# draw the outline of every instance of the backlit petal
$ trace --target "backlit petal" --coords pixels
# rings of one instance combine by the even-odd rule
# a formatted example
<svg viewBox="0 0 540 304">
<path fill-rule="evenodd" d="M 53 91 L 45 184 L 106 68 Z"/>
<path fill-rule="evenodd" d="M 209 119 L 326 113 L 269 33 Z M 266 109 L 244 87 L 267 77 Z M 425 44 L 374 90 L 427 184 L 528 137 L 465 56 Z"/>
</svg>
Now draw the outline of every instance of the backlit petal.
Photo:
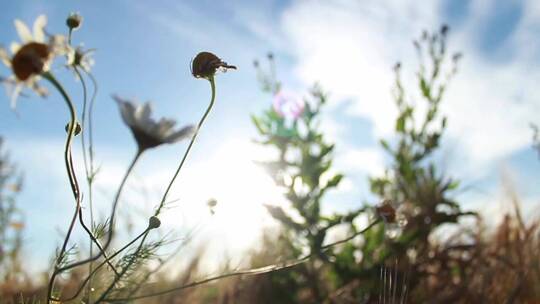
<svg viewBox="0 0 540 304">
<path fill-rule="evenodd" d="M 44 29 L 47 23 L 47 17 L 44 15 L 40 15 L 35 21 L 33 25 L 33 37 L 36 42 L 39 42 L 44 43 L 45 41 L 45 36 Z"/>
<path fill-rule="evenodd" d="M 13 89 L 13 90 L 11 93 L 11 98 L 10 100 L 11 108 L 14 109 L 16 108 L 16 103 L 19 96 L 22 90 L 22 86 L 21 84 L 17 84 Z"/>
<path fill-rule="evenodd" d="M 21 20 L 17 19 L 14 22 L 15 27 L 18 34 L 22 42 L 25 43 L 31 42 L 33 38 L 32 39 L 32 34 L 27 26 Z"/>
<path fill-rule="evenodd" d="M 12 42 L 10 45 L 10 50 L 12 54 L 18 53 L 16 52 L 20 49 L 21 45 L 15 42 Z"/>
<path fill-rule="evenodd" d="M 7 50 L 4 50 L 6 49 L 0 47 L 0 59 L 4 64 L 5 65 L 9 68 L 11 68 L 11 60 L 8 54 Z"/>
<path fill-rule="evenodd" d="M 113 98 L 118 103 L 121 114 L 122 117 L 124 121 L 128 126 L 132 127 L 135 125 L 135 121 L 134 116 L 135 108 L 133 104 L 129 101 L 127 100 L 114 95 Z"/>
<path fill-rule="evenodd" d="M 169 143 L 173 143 L 189 137 L 193 135 L 195 132 L 196 128 L 192 125 L 187 125 L 189 126 L 186 126 L 180 130 L 170 135 L 166 138 L 165 137 L 165 141 Z"/>
</svg>

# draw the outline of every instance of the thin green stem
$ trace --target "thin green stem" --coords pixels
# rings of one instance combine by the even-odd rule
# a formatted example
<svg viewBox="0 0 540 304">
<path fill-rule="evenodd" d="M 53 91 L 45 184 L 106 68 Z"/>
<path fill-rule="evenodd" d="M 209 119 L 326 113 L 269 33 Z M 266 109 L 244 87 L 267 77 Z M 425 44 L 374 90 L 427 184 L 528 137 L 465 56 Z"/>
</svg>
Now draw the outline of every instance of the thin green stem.
<svg viewBox="0 0 540 304">
<path fill-rule="evenodd" d="M 84 165 L 86 177 L 87 182 L 90 194 L 89 195 L 90 222 L 90 233 L 92 233 L 92 229 L 94 222 L 93 215 L 92 192 L 92 173 L 89 168 L 86 145 L 86 140 L 85 136 L 86 132 L 87 101 L 87 88 L 86 83 L 82 75 L 77 66 L 73 65 L 73 69 L 76 74 L 81 82 L 83 93 L 83 107 L 81 116 L 81 142 L 83 158 Z M 91 235 L 90 239 L 89 250 L 89 256 L 91 257 L 94 255 L 93 250 L 94 243 L 94 239 Z M 91 287 L 91 280 L 88 285 L 87 291 L 86 293 L 89 298 Z M 93 272 L 92 271 L 92 261 L 89 262 L 89 273 Z M 88 298 L 86 302 L 91 302 Z"/>
<path fill-rule="evenodd" d="M 210 83 L 211 89 L 211 97 L 210 102 L 205 112 L 201 118 L 186 150 L 178 167 L 164 193 L 159 205 L 154 214 L 154 216 L 158 216 L 166 201 L 168 195 L 183 166 L 196 139 L 199 131 L 204 123 L 212 108 L 215 102 L 216 92 L 214 77 L 213 76 L 208 79 Z M 123 271 L 120 276 L 117 276 L 113 282 L 105 292 L 101 296 L 96 303 L 98 303 L 106 298 L 107 294 L 111 291 L 114 286 L 121 278 L 126 271 Z M 143 246 L 149 231 L 147 231 L 140 243 L 136 252 L 135 251 L 135 255 L 137 255 Z M 131 262 L 123 269 L 128 270 L 133 262 Z"/>
<path fill-rule="evenodd" d="M 85 128 L 87 112 L 87 87 L 84 79 L 78 68 L 75 66 L 73 66 L 73 69 L 77 75 L 80 80 L 83 91 L 83 106 L 81 116 L 81 142 L 83 158 L 85 171 L 87 179 L 89 179 L 91 173 L 89 170 L 88 160 L 87 153 L 85 135 Z"/>
<path fill-rule="evenodd" d="M 96 259 L 101 255 L 105 256 L 107 258 L 106 252 L 97 239 L 93 234 L 91 229 L 84 222 L 84 218 L 82 214 L 82 210 L 79 205 L 79 209 L 75 212 L 79 214 L 79 220 L 86 233 L 90 236 L 91 246 L 94 242 L 100 251 L 100 253 L 97 257 L 93 258 L 92 253 L 90 254 L 91 258 L 84 260 L 72 263 L 56 269 L 55 271 L 57 274 L 75 267 L 83 265 Z M 69 156 L 69 166 L 71 169 L 71 174 L 70 178 L 73 180 L 72 185 L 75 185 L 76 190 L 73 190 L 77 193 L 80 193 L 78 183 L 75 175 L 73 162 L 70 147 Z M 84 102 L 84 108 L 86 108 L 86 99 L 87 95 L 86 87 L 83 79 L 79 71 L 76 68 L 77 75 L 80 77 L 83 84 Z M 85 157 L 85 163 L 84 163 L 87 176 L 87 180 L 89 181 L 91 187 L 90 179 L 88 177 L 89 172 L 87 168 L 86 155 L 85 151 L 86 151 L 83 138 L 83 153 Z M 107 259 L 108 263 L 117 275 L 118 273 L 115 268 Z M 84 122 L 85 111 L 83 109 L 83 120 Z M 81 137 L 84 133 L 84 129 L 82 130 Z M 80 204 L 80 197 L 77 203 Z"/>
<path fill-rule="evenodd" d="M 78 266 L 96 260 L 102 256 L 104 256 L 107 263 L 110 263 L 110 258 L 107 257 L 105 253 L 112 241 L 114 233 L 114 219 L 121 194 L 126 182 L 139 158 L 144 150 L 138 150 L 136 154 L 130 164 L 122 180 L 116 193 L 113 201 L 113 205 L 110 216 L 109 221 L 109 227 L 107 240 L 102 247 L 97 243 L 99 249 L 101 251 L 94 256 L 89 258 L 67 266 L 66 267 L 74 265 Z M 112 267 L 114 271 L 118 274 L 114 268 Z"/>
<path fill-rule="evenodd" d="M 205 121 L 213 106 L 215 102 L 216 91 L 214 77 L 210 77 L 209 80 L 211 87 L 211 99 L 209 105 L 206 110 L 199 122 L 186 151 L 179 165 L 168 186 L 155 213 L 154 216 L 158 216 L 165 203 L 167 197 L 186 160 L 197 137 L 198 133 Z"/>
<path fill-rule="evenodd" d="M 103 249 L 107 249 L 111 242 L 113 238 L 114 232 L 114 220 L 117 208 L 122 191 L 125 185 L 127 180 L 133 169 L 135 165 L 144 151 L 145 150 L 138 149 L 123 178 L 114 199 L 110 217 L 109 220 L 109 226 L 108 237 Z"/>
<path fill-rule="evenodd" d="M 68 34 L 68 44 L 71 45 L 72 35 L 73 30 L 74 29 L 70 28 Z"/>
<path fill-rule="evenodd" d="M 90 174 L 87 178 L 88 180 L 89 202 L 90 216 L 91 226 L 92 228 L 94 223 L 93 200 L 93 183 L 96 173 L 94 169 L 94 163 L 93 140 L 93 108 L 97 94 L 98 88 L 97 82 L 91 73 L 87 72 L 83 69 L 85 73 L 91 80 L 93 84 L 93 93 L 90 101 L 88 110 L 87 114 L 88 118 L 88 144 L 89 142 L 88 150 L 89 156 Z M 88 286 L 88 297 L 87 299 L 88 303 L 91 303 L 91 297 L 92 275 L 90 275 Z M 89 273 L 93 273 L 93 261 L 90 261 L 89 266 Z M 94 255 L 91 249 L 90 256 Z"/>
<path fill-rule="evenodd" d="M 71 158 L 71 147 L 77 123 L 76 112 L 75 108 L 69 96 L 62 86 L 50 72 L 47 72 L 42 75 L 46 79 L 58 90 L 67 104 L 70 114 L 70 121 L 65 145 L 64 158 L 66 169 L 73 194 L 76 201 L 76 209 L 73 217 L 71 221 L 55 265 L 55 269 L 52 274 L 49 282 L 47 296 L 47 303 L 51 298 L 54 286 L 54 282 L 57 274 L 58 274 L 57 269 L 63 258 L 65 252 L 72 232 L 74 227 L 78 212 L 80 208 L 80 193 Z"/>
</svg>

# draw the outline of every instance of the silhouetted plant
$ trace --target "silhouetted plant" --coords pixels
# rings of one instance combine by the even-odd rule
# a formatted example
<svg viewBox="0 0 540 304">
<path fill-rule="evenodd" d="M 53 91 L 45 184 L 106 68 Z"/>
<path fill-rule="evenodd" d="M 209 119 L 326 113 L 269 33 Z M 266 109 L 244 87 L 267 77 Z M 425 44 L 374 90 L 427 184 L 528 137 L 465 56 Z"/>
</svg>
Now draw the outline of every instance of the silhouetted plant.
<svg viewBox="0 0 540 304">
<path fill-rule="evenodd" d="M 384 176 L 370 178 L 371 190 L 383 199 L 389 200 L 398 211 L 397 226 L 390 239 L 383 242 L 380 234 L 368 234 L 365 241 L 368 245 L 363 248 L 363 257 L 370 257 L 375 254 L 380 263 L 397 259 L 401 268 L 399 277 L 403 277 L 405 273 L 410 272 L 409 288 L 414 288 L 421 278 L 430 275 L 428 265 L 438 264 L 437 267 L 454 271 L 459 275 L 459 269 L 454 269 L 456 264 L 451 255 L 447 260 L 433 258 L 448 254 L 451 248 L 440 248 L 444 253 L 434 251 L 433 243 L 430 238 L 435 230 L 445 224 L 455 224 L 465 216 L 476 216 L 475 212 L 463 212 L 458 202 L 452 198 L 452 193 L 460 186 L 458 181 L 445 175 L 433 159 L 433 154 L 440 146 L 440 141 L 447 124 L 447 118 L 440 113 L 439 107 L 450 80 L 455 75 L 461 54 L 456 53 L 449 57 L 446 45 L 448 26 L 443 26 L 440 31 L 432 34 L 424 32 L 419 40 L 414 41 L 420 64 L 417 74 L 418 91 L 425 110 L 420 112 L 420 103 L 413 104 L 400 80 L 401 65 L 397 63 L 394 69 L 395 73 L 394 98 L 399 113 L 395 124 L 396 138 L 393 144 L 385 140 L 381 140 L 381 145 L 391 158 L 391 162 Z M 468 250 L 464 247 L 454 247 L 454 250 Z"/>
<path fill-rule="evenodd" d="M 14 282 L 22 280 L 24 272 L 22 268 L 21 260 L 22 240 L 22 232 L 24 228 L 24 217 L 21 209 L 17 204 L 17 197 L 22 188 L 22 176 L 15 165 L 11 160 L 9 155 L 4 146 L 3 138 L 0 136 L 0 279 L 6 282 Z"/>
</svg>

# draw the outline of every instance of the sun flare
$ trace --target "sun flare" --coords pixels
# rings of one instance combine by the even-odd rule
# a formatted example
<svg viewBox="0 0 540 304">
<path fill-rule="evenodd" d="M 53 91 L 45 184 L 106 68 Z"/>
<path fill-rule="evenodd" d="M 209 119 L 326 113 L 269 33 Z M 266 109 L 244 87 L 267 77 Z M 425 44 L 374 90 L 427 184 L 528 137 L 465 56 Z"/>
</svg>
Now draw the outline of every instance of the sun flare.
<svg viewBox="0 0 540 304">
<path fill-rule="evenodd" d="M 176 212 L 169 212 L 163 216 L 178 218 L 178 213 L 182 213 L 182 218 L 186 220 L 178 223 L 184 226 L 200 227 L 197 233 L 210 237 L 208 244 L 213 247 L 225 249 L 232 254 L 241 252 L 250 248 L 257 242 L 264 227 L 268 227 L 274 223 L 262 204 L 268 204 L 279 205 L 283 203 L 282 191 L 255 161 L 267 158 L 268 151 L 248 141 L 228 140 L 203 162 L 196 162 L 186 170 L 185 174 L 191 176 L 178 188 L 182 201 L 187 204 Z M 216 207 L 211 207 L 207 204 L 210 199 L 217 202 Z"/>
</svg>

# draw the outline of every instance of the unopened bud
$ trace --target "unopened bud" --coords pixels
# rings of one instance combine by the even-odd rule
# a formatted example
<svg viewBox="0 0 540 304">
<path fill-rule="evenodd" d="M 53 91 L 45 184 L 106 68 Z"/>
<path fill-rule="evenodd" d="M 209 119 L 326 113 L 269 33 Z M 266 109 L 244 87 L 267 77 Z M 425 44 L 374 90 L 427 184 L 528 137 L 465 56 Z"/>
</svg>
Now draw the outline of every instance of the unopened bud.
<svg viewBox="0 0 540 304">
<path fill-rule="evenodd" d="M 149 223 L 148 228 L 151 229 L 159 228 L 161 224 L 161 223 L 158 217 L 154 216 L 151 216 L 149 219 Z"/>
<path fill-rule="evenodd" d="M 75 130 L 73 135 L 75 136 L 79 134 L 82 130 L 81 126 L 77 121 L 76 123 Z M 65 130 L 68 134 L 70 130 L 70 123 L 68 123 L 67 125 L 66 123 Z"/>
<path fill-rule="evenodd" d="M 66 23 L 69 29 L 71 30 L 75 30 L 79 28 L 82 22 L 82 16 L 77 13 L 71 13 L 68 17 L 66 21 Z"/>
</svg>

